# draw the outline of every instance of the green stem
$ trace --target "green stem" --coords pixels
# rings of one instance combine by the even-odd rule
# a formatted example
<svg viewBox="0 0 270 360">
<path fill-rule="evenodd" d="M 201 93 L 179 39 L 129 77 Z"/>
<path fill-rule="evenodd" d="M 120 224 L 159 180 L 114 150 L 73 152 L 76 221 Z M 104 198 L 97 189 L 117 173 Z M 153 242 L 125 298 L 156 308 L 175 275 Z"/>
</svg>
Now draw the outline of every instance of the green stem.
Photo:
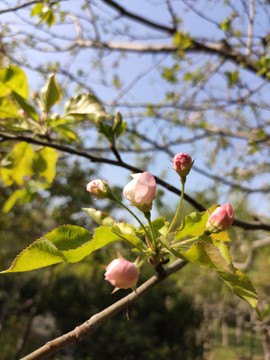
<svg viewBox="0 0 270 360">
<path fill-rule="evenodd" d="M 151 221 L 151 215 L 149 210 L 148 212 L 144 212 L 144 215 L 148 222 L 150 230 L 151 237 L 152 243 L 154 246 L 155 248 L 156 246 L 155 236 L 153 228 Z"/>
<path fill-rule="evenodd" d="M 114 196 L 110 198 L 112 200 L 117 203 L 124 208 L 136 219 L 143 229 L 145 233 L 146 238 L 150 237 L 149 236 L 149 235 L 145 227 L 138 217 L 127 207 L 120 201 Z M 148 240 L 147 242 L 147 243 L 149 247 Z"/>
<path fill-rule="evenodd" d="M 171 231 L 179 215 L 183 200 L 184 196 L 184 194 L 185 182 L 186 178 L 181 178 L 182 186 L 180 201 L 176 212 L 172 222 L 170 225 L 168 230 L 165 236 L 165 239 Z"/>
<path fill-rule="evenodd" d="M 185 240 L 172 244 L 171 243 L 171 247 L 173 247 L 173 248 L 178 246 L 180 245 L 184 245 L 189 243 L 200 239 L 201 237 L 201 235 L 194 237 L 190 239 Z"/>
</svg>

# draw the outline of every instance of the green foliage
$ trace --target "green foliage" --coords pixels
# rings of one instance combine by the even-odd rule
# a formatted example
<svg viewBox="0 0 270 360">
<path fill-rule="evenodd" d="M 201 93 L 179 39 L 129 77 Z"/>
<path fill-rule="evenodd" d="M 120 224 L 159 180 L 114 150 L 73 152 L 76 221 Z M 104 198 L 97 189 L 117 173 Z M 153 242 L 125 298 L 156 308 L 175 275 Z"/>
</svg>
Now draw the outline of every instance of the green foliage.
<svg viewBox="0 0 270 360">
<path fill-rule="evenodd" d="M 262 75 L 266 74 L 267 78 L 269 78 L 270 76 L 270 58 L 268 54 L 264 54 L 256 63 L 256 66 L 259 68 L 258 73 L 258 75 Z"/>
<path fill-rule="evenodd" d="M 172 67 L 164 67 L 162 73 L 163 78 L 169 82 L 174 84 L 178 82 L 177 74 L 179 73 L 180 69 L 180 68 L 179 64 L 175 63 Z"/>
<path fill-rule="evenodd" d="M 227 76 L 228 87 L 231 87 L 239 81 L 239 71 L 231 72 L 227 71 L 226 73 L 225 71 L 226 78 Z"/>
<path fill-rule="evenodd" d="M 103 107 L 98 99 L 94 95 L 90 94 L 80 94 L 75 97 L 71 98 L 66 104 L 65 109 L 65 116 L 72 116 L 79 120 L 87 119 L 91 121 L 96 124 L 107 117 L 106 113 Z"/>
<path fill-rule="evenodd" d="M 47 6 L 51 4 L 50 3 L 45 1 L 44 5 L 42 2 L 37 3 L 33 8 L 31 13 L 31 17 L 38 16 L 39 18 L 38 24 L 43 22 L 46 23 L 48 27 L 50 27 L 55 23 L 56 19 L 53 9 L 51 6 Z M 54 7 L 59 5 L 57 2 L 54 2 Z"/>
<path fill-rule="evenodd" d="M 223 20 L 220 25 L 220 28 L 224 31 L 230 31 L 231 27 L 231 25 L 232 19 L 229 17 L 224 19 Z"/>
<path fill-rule="evenodd" d="M 174 34 L 174 42 L 176 46 L 177 44 L 179 55 L 184 58 L 185 50 L 190 49 L 193 47 L 193 40 L 190 36 L 188 32 L 184 32 L 180 30 Z"/>
<path fill-rule="evenodd" d="M 11 65 L 9 67 L 5 67 L 0 69 L 0 93 L 1 97 L 5 96 L 9 94 L 13 91 L 19 95 L 24 99 L 28 99 L 28 88 L 27 79 L 25 73 L 19 68 L 15 66 Z"/>
<path fill-rule="evenodd" d="M 48 78 L 47 82 L 41 90 L 41 97 L 43 108 L 42 110 L 46 113 L 49 113 L 53 105 L 60 102 L 62 98 L 62 94 L 58 84 L 55 78 L 55 73 Z"/>
<path fill-rule="evenodd" d="M 113 147 L 115 144 L 115 142 L 117 138 L 125 132 L 127 124 L 126 122 L 123 122 L 121 114 L 118 111 L 113 121 L 112 125 L 102 122 L 101 121 L 98 125 L 99 133 L 104 135 L 108 140 L 111 144 Z"/>
<path fill-rule="evenodd" d="M 34 153 L 33 149 L 31 145 L 25 142 L 21 142 L 15 145 L 11 153 L 7 157 L 2 165 L 1 172 L 1 178 L 4 183 L 8 186 L 13 185 L 11 184 L 15 183 L 20 186 L 23 182 L 23 177 L 27 175 L 29 176 L 33 175 L 33 168 L 32 166 L 34 157 Z"/>
<path fill-rule="evenodd" d="M 208 219 L 210 214 L 216 209 L 217 205 L 214 205 L 205 212 L 197 213 L 199 212 L 193 212 L 185 217 L 182 222 L 180 227 L 177 230 L 174 240 L 174 242 L 178 241 L 178 240 L 187 236 L 193 237 L 201 234 L 205 231 L 206 225 Z"/>
<path fill-rule="evenodd" d="M 84 208 L 81 210 L 84 210 L 98 225 L 105 226 L 114 226 L 116 223 L 116 221 L 108 214 L 101 211 L 97 210 L 93 208 Z"/>
<path fill-rule="evenodd" d="M 35 152 L 35 154 L 33 166 L 35 172 L 36 172 L 42 177 L 46 178 L 47 182 L 51 183 L 53 180 L 55 176 L 56 172 L 56 163 L 58 158 L 58 154 L 56 150 L 52 148 L 46 147 L 43 148 Z"/>
</svg>

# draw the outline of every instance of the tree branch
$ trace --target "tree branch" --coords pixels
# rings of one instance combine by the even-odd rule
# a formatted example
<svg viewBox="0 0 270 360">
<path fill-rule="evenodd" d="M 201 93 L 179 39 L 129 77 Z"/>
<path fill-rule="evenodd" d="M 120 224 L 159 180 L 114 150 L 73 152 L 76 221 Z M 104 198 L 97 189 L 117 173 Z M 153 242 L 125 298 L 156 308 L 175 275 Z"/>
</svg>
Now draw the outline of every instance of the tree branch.
<svg viewBox="0 0 270 360">
<path fill-rule="evenodd" d="M 235 50 L 224 40 L 217 42 L 207 42 L 203 43 L 199 41 L 191 39 L 191 44 L 189 48 L 185 49 L 185 53 L 194 52 L 203 52 L 220 56 L 235 63 L 244 67 L 252 72 L 257 73 L 259 68 L 255 63 L 252 58 L 239 52 Z M 69 46 L 65 47 L 65 51 L 68 51 L 76 47 L 90 47 L 99 48 L 116 51 L 122 51 L 144 53 L 175 53 L 179 50 L 176 44 L 155 44 L 151 45 L 147 44 L 115 42 L 100 42 L 82 39 L 75 42 Z M 261 77 L 265 78 L 267 76 L 262 73 Z M 61 51 L 60 47 L 57 51 Z"/>
<path fill-rule="evenodd" d="M 21 4 L 11 8 L 5 9 L 0 10 L 0 15 L 6 13 L 10 12 L 14 12 L 18 10 L 32 5 L 41 2 L 37 0 L 32 0 L 34 1 L 30 1 L 26 3 Z"/>
<path fill-rule="evenodd" d="M 43 346 L 30 354 L 22 358 L 21 360 L 42 360 L 47 358 L 53 354 L 66 347 L 79 342 L 92 335 L 98 327 L 99 327 L 111 318 L 123 310 L 134 304 L 137 300 L 143 296 L 152 288 L 157 285 L 166 278 L 177 271 L 183 268 L 188 262 L 179 259 L 164 269 L 162 276 L 156 275 L 153 276 L 143 284 L 136 290 L 102 311 L 94 315 L 88 320 L 73 330 L 47 343 Z"/>
<path fill-rule="evenodd" d="M 167 32 L 171 34 L 173 34 L 176 30 L 176 28 L 173 28 L 165 26 L 161 24 L 156 23 L 143 17 L 139 15 L 137 15 L 127 10 L 112 0 L 102 0 L 103 2 L 112 7 L 119 12 L 120 12 L 121 16 L 124 16 L 130 18 L 147 26 L 149 26 L 157 30 L 159 30 Z"/>
<path fill-rule="evenodd" d="M 248 269 L 251 265 L 254 259 L 255 255 L 255 253 L 259 248 L 270 245 L 270 237 L 267 237 L 267 238 L 260 240 L 253 241 L 251 247 L 249 250 L 249 252 L 246 261 L 243 263 L 236 263 L 234 264 L 236 267 L 237 268 L 244 271 Z"/>
<path fill-rule="evenodd" d="M 65 152 L 70 154 L 89 159 L 91 162 L 104 163 L 124 168 L 129 170 L 135 173 L 139 173 L 143 172 L 143 170 L 122 161 L 109 159 L 92 155 L 82 150 L 78 150 L 67 146 L 56 144 L 58 143 L 44 141 L 29 137 L 21 135 L 17 135 L 9 134 L 0 131 L 0 136 L 3 139 L 13 141 L 25 141 L 29 143 L 53 148 L 57 150 Z M 233 225 L 240 227 L 247 230 L 263 230 L 270 231 L 270 225 L 260 222 L 246 222 L 238 219 L 234 219 Z M 154 176 L 157 184 L 162 186 L 171 192 L 176 194 L 179 196 L 181 195 L 181 191 L 177 188 L 171 185 L 157 176 Z M 193 206 L 199 211 L 205 211 L 206 209 L 204 206 L 188 195 L 184 193 L 184 199 Z"/>
</svg>

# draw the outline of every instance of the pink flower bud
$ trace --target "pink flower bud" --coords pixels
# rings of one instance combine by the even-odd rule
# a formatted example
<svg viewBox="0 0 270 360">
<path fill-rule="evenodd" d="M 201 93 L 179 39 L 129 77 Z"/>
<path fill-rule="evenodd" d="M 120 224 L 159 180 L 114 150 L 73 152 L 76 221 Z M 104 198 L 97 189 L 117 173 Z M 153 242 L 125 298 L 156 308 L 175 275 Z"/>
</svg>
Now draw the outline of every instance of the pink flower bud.
<svg viewBox="0 0 270 360">
<path fill-rule="evenodd" d="M 88 183 L 85 189 L 97 198 L 100 199 L 109 197 L 111 193 L 111 190 L 109 186 L 104 181 L 100 179 L 96 179 Z"/>
<path fill-rule="evenodd" d="M 133 263 L 121 258 L 117 258 L 110 262 L 108 266 L 106 266 L 105 280 L 109 281 L 112 285 L 116 287 L 115 291 L 116 290 L 121 288 L 122 289 L 135 288 L 139 275 L 139 268 Z"/>
<path fill-rule="evenodd" d="M 233 222 L 234 218 L 234 214 L 233 209 L 230 203 L 227 203 L 227 204 L 217 207 L 209 218 L 207 223 L 206 225 L 206 229 L 210 232 L 217 232 L 225 230 L 231 226 Z"/>
<path fill-rule="evenodd" d="M 182 177 L 186 177 L 189 173 L 192 167 L 194 162 L 188 154 L 184 153 L 179 153 L 175 155 L 173 159 L 173 167 L 176 172 Z"/>
<path fill-rule="evenodd" d="M 144 212 L 151 210 L 152 206 L 152 201 L 154 200 L 156 191 L 156 182 L 154 178 L 151 174 L 147 172 L 132 174 L 133 180 L 127 184 L 124 188 L 123 193 L 126 199 L 130 201 L 131 204 L 135 206 L 140 210 Z"/>
</svg>

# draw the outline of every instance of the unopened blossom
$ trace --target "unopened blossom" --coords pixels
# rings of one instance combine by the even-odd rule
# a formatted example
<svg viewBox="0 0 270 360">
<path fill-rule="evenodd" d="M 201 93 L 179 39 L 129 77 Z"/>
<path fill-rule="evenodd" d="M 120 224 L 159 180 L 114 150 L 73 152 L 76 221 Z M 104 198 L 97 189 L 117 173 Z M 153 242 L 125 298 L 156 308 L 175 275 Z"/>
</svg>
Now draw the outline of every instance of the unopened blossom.
<svg viewBox="0 0 270 360">
<path fill-rule="evenodd" d="M 155 178 L 151 174 L 147 172 L 142 172 L 144 173 L 131 174 L 133 180 L 128 183 L 124 188 L 123 193 L 125 198 L 130 201 L 131 204 L 135 206 L 139 209 L 144 212 L 151 210 L 152 206 L 152 201 L 154 200 L 156 192 L 156 183 Z"/>
<path fill-rule="evenodd" d="M 88 183 L 86 187 L 86 190 L 99 199 L 103 198 L 107 198 L 110 196 L 111 192 L 111 190 L 107 183 L 100 179 L 96 179 Z"/>
<path fill-rule="evenodd" d="M 224 230 L 225 230 L 231 226 L 233 222 L 234 218 L 234 214 L 233 209 L 230 203 L 228 203 L 223 205 L 216 208 L 209 218 L 206 225 L 206 229 L 210 232 L 218 232 Z"/>
<path fill-rule="evenodd" d="M 117 258 L 110 262 L 108 266 L 106 266 L 105 279 L 111 283 L 117 289 L 113 290 L 122 289 L 135 288 L 140 272 L 138 267 L 133 263 L 126 260 L 122 258 Z"/>
<path fill-rule="evenodd" d="M 192 159 L 188 154 L 184 153 L 179 153 L 175 155 L 173 159 L 173 167 L 176 172 L 182 177 L 186 177 L 189 173 L 192 167 L 194 161 L 192 161 Z"/>
</svg>

